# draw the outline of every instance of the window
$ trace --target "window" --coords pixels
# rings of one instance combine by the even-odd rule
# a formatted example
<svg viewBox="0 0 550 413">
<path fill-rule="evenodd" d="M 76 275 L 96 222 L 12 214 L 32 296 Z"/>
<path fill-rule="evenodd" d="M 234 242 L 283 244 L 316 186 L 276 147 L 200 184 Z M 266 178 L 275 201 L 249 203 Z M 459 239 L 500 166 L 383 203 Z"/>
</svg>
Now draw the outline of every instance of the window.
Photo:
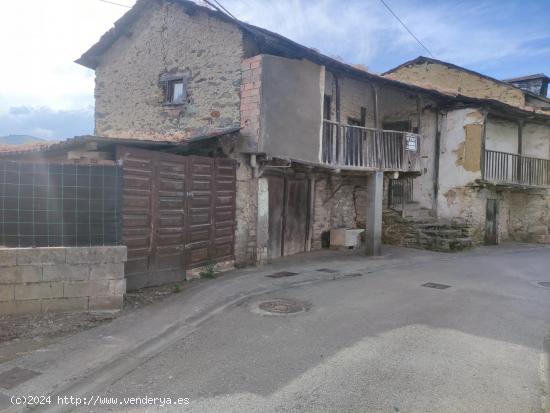
<svg viewBox="0 0 550 413">
<path fill-rule="evenodd" d="M 349 117 L 348 118 L 348 125 L 352 126 L 356 126 L 365 127 L 366 125 L 366 117 L 367 113 L 365 107 L 361 107 L 360 110 L 360 119 Z"/>
<path fill-rule="evenodd" d="M 185 86 L 183 80 L 176 80 L 167 82 L 166 91 L 165 103 L 172 104 L 180 104 L 184 103 L 186 96 L 185 90 Z"/>
<path fill-rule="evenodd" d="M 328 120 L 332 119 L 331 118 L 331 96 L 327 95 L 324 95 L 323 108 L 323 119 Z"/>
<path fill-rule="evenodd" d="M 184 73 L 165 73 L 160 76 L 160 82 L 164 92 L 164 103 L 167 105 L 180 105 L 186 103 L 187 97 L 187 82 L 190 75 L 186 72 Z"/>
</svg>

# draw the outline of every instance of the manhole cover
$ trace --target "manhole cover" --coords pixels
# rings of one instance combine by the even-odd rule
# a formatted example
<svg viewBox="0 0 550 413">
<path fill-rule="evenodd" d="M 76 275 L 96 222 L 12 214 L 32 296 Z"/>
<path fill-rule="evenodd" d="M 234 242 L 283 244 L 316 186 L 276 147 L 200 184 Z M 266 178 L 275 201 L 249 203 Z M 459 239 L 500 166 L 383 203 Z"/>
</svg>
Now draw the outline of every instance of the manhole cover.
<svg viewBox="0 0 550 413">
<path fill-rule="evenodd" d="M 302 312 L 306 310 L 306 305 L 299 301 L 287 299 L 272 299 L 274 300 L 263 301 L 258 304 L 258 308 L 260 312 L 274 314 L 278 315 L 293 314 Z"/>
<path fill-rule="evenodd" d="M 318 268 L 320 269 L 315 270 L 319 272 L 332 273 L 337 273 L 338 271 L 333 269 L 327 268 Z"/>
<path fill-rule="evenodd" d="M 550 281 L 547 281 L 543 282 L 539 282 L 538 284 L 543 287 L 550 288 Z"/>
<path fill-rule="evenodd" d="M 17 386 L 22 383 L 27 381 L 41 374 L 37 372 L 30 370 L 17 367 L 11 369 L 0 374 L 0 387 L 8 390 Z"/>
<path fill-rule="evenodd" d="M 267 277 L 272 278 L 278 278 L 294 276 L 298 275 L 300 273 L 285 271 L 280 271 L 282 272 L 278 272 L 268 275 L 267 276 Z"/>
<path fill-rule="evenodd" d="M 449 285 L 441 284 L 430 282 L 426 283 L 421 285 L 424 287 L 432 288 L 437 289 L 446 289 L 452 287 Z"/>
</svg>

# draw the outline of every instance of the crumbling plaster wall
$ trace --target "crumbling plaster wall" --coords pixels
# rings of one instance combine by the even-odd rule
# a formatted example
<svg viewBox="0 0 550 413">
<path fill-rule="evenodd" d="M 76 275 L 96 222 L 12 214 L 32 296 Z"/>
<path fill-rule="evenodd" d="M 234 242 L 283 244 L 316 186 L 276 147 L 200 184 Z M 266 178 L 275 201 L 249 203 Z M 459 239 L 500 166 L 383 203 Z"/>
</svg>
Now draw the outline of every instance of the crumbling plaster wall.
<svg viewBox="0 0 550 413">
<path fill-rule="evenodd" d="M 238 27 L 215 18 L 201 11 L 188 16 L 178 4 L 167 2 L 157 2 L 140 17 L 130 29 L 128 35 L 120 38 L 105 53 L 96 70 L 95 96 L 96 100 L 96 134 L 101 136 L 158 139 L 179 139 L 207 133 L 211 131 L 240 125 L 240 105 L 241 61 L 244 51 L 242 33 Z M 163 73 L 189 71 L 191 76 L 187 86 L 187 102 L 183 105 L 164 105 L 164 93 L 158 78 Z"/>
<path fill-rule="evenodd" d="M 398 80 L 415 84 L 426 87 L 432 87 L 442 90 L 455 91 L 463 95 L 471 97 L 493 99 L 518 107 L 525 106 L 525 95 L 520 89 L 507 85 L 470 73 L 452 68 L 442 64 L 426 62 L 425 63 L 413 64 L 402 67 L 387 75 L 387 77 Z"/>
<path fill-rule="evenodd" d="M 517 123 L 507 120 L 493 117 L 492 115 L 487 118 L 486 133 L 486 148 L 485 149 L 518 154 L 518 131 L 519 127 Z"/>
<path fill-rule="evenodd" d="M 550 126 L 546 125 L 531 123 L 526 123 L 523 128 L 522 134 L 523 146 L 523 155 L 547 159 L 550 159 Z"/>
<path fill-rule="evenodd" d="M 507 221 L 508 227 L 508 238 L 516 241 L 533 242 L 550 244 L 550 191 L 539 190 L 530 192 L 522 191 L 513 192 L 511 191 L 505 192 L 504 200 L 501 204 L 505 204 L 507 215 L 503 218 Z"/>
<path fill-rule="evenodd" d="M 321 248 L 321 239 L 323 232 L 336 228 L 365 228 L 366 223 L 367 193 L 366 177 L 356 177 L 337 175 L 323 175 L 316 176 L 315 181 L 314 204 L 312 234 L 312 249 L 317 249 Z"/>
<path fill-rule="evenodd" d="M 475 241 L 482 241 L 485 218 L 485 203 L 486 195 L 474 185 L 476 180 L 481 178 L 481 167 L 480 163 L 481 139 L 484 117 L 480 110 L 471 108 L 447 111 L 442 117 L 441 125 L 439 189 L 437 204 L 438 217 L 464 220 L 472 226 L 474 231 L 472 235 Z"/>
</svg>

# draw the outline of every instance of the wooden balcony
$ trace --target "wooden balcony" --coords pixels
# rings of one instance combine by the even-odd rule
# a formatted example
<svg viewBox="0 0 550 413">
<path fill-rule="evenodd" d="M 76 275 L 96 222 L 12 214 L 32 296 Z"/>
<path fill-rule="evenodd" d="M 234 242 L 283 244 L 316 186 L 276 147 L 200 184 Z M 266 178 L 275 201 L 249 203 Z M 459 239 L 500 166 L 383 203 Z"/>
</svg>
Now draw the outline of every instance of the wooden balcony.
<svg viewBox="0 0 550 413">
<path fill-rule="evenodd" d="M 420 135 L 408 132 L 374 129 L 356 126 L 344 125 L 324 119 L 323 125 L 321 163 L 344 169 L 355 170 L 412 171 L 417 172 L 421 171 L 420 154 Z"/>
<path fill-rule="evenodd" d="M 550 160 L 491 150 L 485 150 L 483 169 L 482 176 L 484 181 L 496 184 L 521 186 L 530 187 L 550 187 Z"/>
</svg>

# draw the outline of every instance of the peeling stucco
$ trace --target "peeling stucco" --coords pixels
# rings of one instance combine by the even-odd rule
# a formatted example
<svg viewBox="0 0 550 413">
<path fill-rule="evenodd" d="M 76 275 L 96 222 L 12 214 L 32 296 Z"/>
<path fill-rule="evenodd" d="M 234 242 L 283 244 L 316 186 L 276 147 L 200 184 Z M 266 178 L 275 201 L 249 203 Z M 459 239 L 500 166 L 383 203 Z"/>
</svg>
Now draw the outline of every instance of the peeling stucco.
<svg viewBox="0 0 550 413">
<path fill-rule="evenodd" d="M 483 126 L 479 124 L 470 124 L 464 126 L 465 134 L 465 138 L 464 142 L 460 143 L 457 149 L 453 151 L 456 155 L 455 166 L 461 166 L 466 170 L 472 172 L 476 172 L 480 171 L 481 155 L 481 143 Z"/>
</svg>

